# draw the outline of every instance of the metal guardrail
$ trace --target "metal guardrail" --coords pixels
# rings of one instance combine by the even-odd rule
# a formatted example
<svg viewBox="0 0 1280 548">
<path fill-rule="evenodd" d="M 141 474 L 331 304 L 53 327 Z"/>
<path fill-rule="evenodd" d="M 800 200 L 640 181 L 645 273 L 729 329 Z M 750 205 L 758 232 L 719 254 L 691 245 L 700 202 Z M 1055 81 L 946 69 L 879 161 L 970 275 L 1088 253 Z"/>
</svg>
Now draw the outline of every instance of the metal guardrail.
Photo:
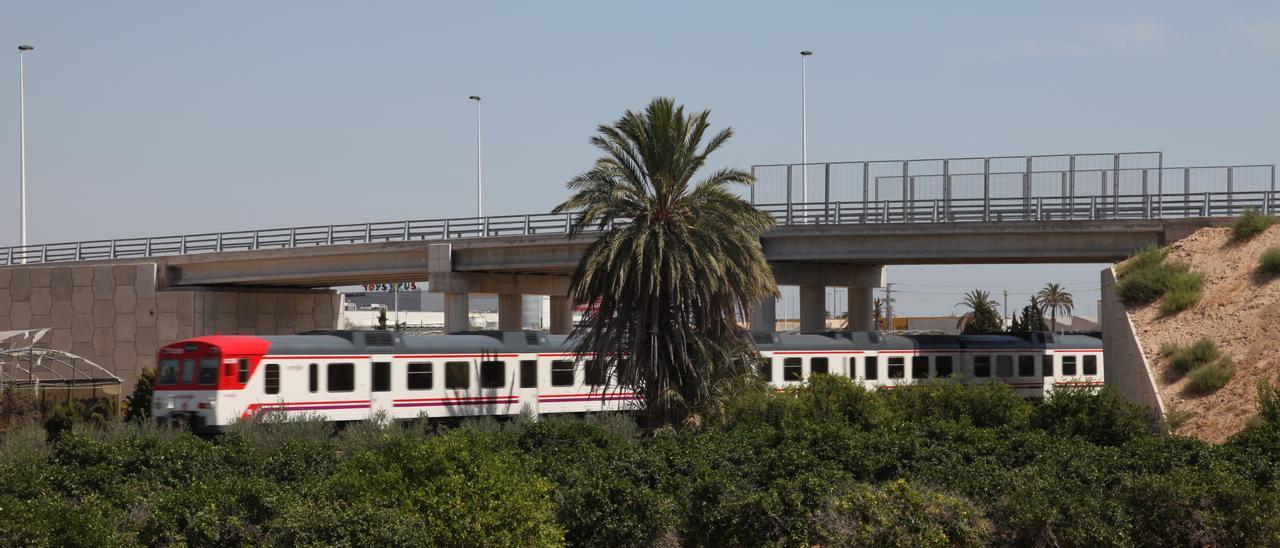
<svg viewBox="0 0 1280 548">
<path fill-rule="evenodd" d="M 898 223 L 1129 219 L 1235 216 L 1250 207 L 1274 214 L 1280 206 L 1280 195 L 1275 188 L 1275 165 L 1163 167 L 1161 153 L 1128 153 L 1101 155 L 1039 156 L 764 166 L 752 167 L 758 176 L 767 169 L 784 169 L 788 179 L 786 200 L 759 204 L 753 187 L 751 201 L 773 217 L 780 226 L 810 224 Z M 94 260 L 145 258 L 211 252 L 293 248 L 309 246 L 567 233 L 578 213 L 518 215 L 331 225 L 0 247 L 0 266 Z M 808 169 L 818 165 L 825 173 L 823 201 L 795 201 L 792 194 L 796 166 Z M 832 175 L 851 165 L 861 174 L 852 196 L 843 199 Z M 1109 170 L 1082 165 L 1081 158 L 1106 157 L 1112 163 Z M 1154 166 L 1130 166 L 1138 159 L 1156 157 Z M 1011 159 L 1026 167 L 1021 171 L 1001 168 Z M 1052 169 L 1050 163 L 1066 158 L 1068 170 Z M 894 173 L 882 173 L 879 164 L 895 164 Z M 939 174 L 919 167 L 937 164 Z M 899 194 L 879 188 L 884 181 Z M 982 171 L 965 169 L 978 161 Z"/>
</svg>

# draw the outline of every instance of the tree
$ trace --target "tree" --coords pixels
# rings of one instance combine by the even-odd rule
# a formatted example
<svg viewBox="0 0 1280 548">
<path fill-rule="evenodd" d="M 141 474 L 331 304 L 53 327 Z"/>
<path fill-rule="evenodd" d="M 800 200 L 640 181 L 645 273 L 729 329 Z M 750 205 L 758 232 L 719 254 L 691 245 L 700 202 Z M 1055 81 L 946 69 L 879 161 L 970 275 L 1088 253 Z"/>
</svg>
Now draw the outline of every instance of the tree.
<svg viewBox="0 0 1280 548">
<path fill-rule="evenodd" d="M 1040 304 L 1036 296 L 1032 295 L 1029 304 L 1023 307 L 1020 314 L 1015 314 L 1012 319 L 1012 323 L 1009 329 L 1010 333 L 1016 333 L 1042 331 L 1047 331 L 1048 328 L 1042 313 Z"/>
<path fill-rule="evenodd" d="M 1070 315 L 1073 310 L 1073 302 L 1071 293 L 1067 292 L 1059 283 L 1049 283 L 1036 294 L 1040 304 L 1042 311 L 1047 311 L 1050 315 L 1050 330 L 1057 330 L 1056 315 L 1060 311 L 1065 315 Z"/>
<path fill-rule="evenodd" d="M 873 317 L 875 329 L 880 330 L 885 329 L 884 324 L 885 317 L 884 310 L 884 301 L 880 298 L 873 298 Z"/>
<path fill-rule="evenodd" d="M 590 142 L 604 153 L 591 169 L 567 183 L 573 195 L 553 211 L 576 213 L 570 236 L 594 229 L 603 233 L 591 244 L 569 282 L 573 301 L 593 303 L 570 336 L 576 352 L 587 357 L 589 366 L 616 373 L 605 381 L 637 392 L 646 404 L 651 426 L 678 423 L 708 401 L 719 382 L 745 372 L 757 354 L 736 324 L 739 313 L 778 293 L 759 241 L 759 234 L 773 225 L 773 219 L 730 191 L 730 185 L 754 183 L 750 174 L 738 169 L 721 169 L 694 183 L 694 175 L 705 166 L 708 155 L 720 148 L 732 135 L 732 129 L 723 129 L 707 140 L 709 110 L 687 115 L 671 98 L 657 98 L 641 112 L 628 111 L 612 125 L 601 125 Z"/>
<path fill-rule="evenodd" d="M 999 304 L 992 299 L 989 292 L 978 289 L 965 293 L 965 299 L 956 305 L 970 308 L 960 319 L 957 324 L 962 333 L 994 333 L 1002 330 L 998 308 Z"/>
<path fill-rule="evenodd" d="M 386 330 L 388 325 L 388 320 L 387 313 L 385 308 L 381 308 L 378 315 L 377 320 L 377 329 L 382 330 Z"/>
<path fill-rule="evenodd" d="M 132 394 L 126 398 L 127 410 L 124 418 L 126 422 L 146 423 L 150 418 L 153 396 L 154 370 L 145 367 L 139 374 Z"/>
</svg>

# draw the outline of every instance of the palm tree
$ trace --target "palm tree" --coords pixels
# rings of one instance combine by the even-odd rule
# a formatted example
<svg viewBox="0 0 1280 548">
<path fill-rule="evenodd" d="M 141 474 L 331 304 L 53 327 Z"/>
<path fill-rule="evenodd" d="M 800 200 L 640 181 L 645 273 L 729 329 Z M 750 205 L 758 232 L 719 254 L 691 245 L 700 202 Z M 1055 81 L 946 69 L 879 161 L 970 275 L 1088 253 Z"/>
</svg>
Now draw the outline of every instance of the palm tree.
<svg viewBox="0 0 1280 548">
<path fill-rule="evenodd" d="M 723 129 L 707 140 L 709 110 L 687 115 L 671 98 L 657 98 L 641 112 L 628 111 L 611 125 L 601 125 L 590 142 L 604 153 L 592 168 L 567 183 L 573 195 L 553 211 L 577 213 L 570 235 L 594 229 L 604 233 L 592 243 L 571 278 L 570 295 L 575 301 L 593 303 L 571 335 L 575 350 L 597 366 L 617 373 L 610 381 L 638 393 L 646 404 L 651 426 L 670 424 L 686 418 L 720 390 L 716 383 L 746 371 L 757 355 L 736 323 L 739 313 L 778 293 L 758 235 L 773 225 L 773 219 L 730 191 L 731 185 L 754 183 L 751 175 L 739 169 L 720 169 L 693 183 L 693 179 L 709 157 L 732 136 L 732 129 Z"/>
<path fill-rule="evenodd" d="M 998 309 L 998 303 L 992 299 L 989 292 L 979 289 L 975 289 L 966 293 L 964 299 L 956 306 L 963 306 L 971 309 L 960 318 L 956 327 L 963 333 L 985 333 L 1001 331 Z"/>
<path fill-rule="evenodd" d="M 1047 311 L 1050 315 L 1050 330 L 1057 330 L 1056 315 L 1060 310 L 1065 315 L 1070 315 L 1073 310 L 1073 301 L 1072 294 L 1068 292 L 1058 283 L 1049 283 L 1044 288 L 1037 292 L 1036 297 L 1039 301 L 1042 312 Z"/>
</svg>

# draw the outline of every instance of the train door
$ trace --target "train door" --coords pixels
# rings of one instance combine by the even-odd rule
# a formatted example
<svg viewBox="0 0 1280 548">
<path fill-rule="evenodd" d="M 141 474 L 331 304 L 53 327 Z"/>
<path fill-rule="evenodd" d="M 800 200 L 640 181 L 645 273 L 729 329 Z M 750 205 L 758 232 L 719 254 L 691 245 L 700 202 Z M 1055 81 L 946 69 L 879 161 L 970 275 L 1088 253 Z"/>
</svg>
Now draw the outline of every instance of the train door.
<svg viewBox="0 0 1280 548">
<path fill-rule="evenodd" d="M 540 387 L 539 362 L 537 354 L 525 354 L 518 357 L 515 374 L 513 394 L 517 396 L 520 403 L 520 412 L 527 410 L 535 416 L 539 415 L 539 393 Z"/>
<path fill-rule="evenodd" d="M 371 359 L 371 365 L 369 371 L 369 408 L 370 418 L 383 411 L 389 418 L 394 413 L 393 390 L 393 377 L 392 372 L 393 364 L 392 355 L 373 355 Z"/>
<path fill-rule="evenodd" d="M 880 385 L 884 375 L 881 371 L 880 361 L 881 357 L 875 352 L 867 352 L 861 361 L 861 368 L 855 371 L 858 379 L 866 389 L 873 389 Z"/>
</svg>

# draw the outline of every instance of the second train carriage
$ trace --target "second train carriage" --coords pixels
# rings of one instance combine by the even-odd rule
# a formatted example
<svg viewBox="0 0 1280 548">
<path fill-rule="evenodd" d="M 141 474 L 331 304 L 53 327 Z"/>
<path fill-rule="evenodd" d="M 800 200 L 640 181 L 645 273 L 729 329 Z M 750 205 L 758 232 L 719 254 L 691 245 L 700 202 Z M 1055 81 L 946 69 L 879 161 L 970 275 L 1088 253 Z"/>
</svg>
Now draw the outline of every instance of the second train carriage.
<svg viewBox="0 0 1280 548">
<path fill-rule="evenodd" d="M 512 415 L 527 409 L 538 414 L 572 413 L 632 409 L 640 404 L 634 393 L 607 385 L 601 371 L 568 351 L 566 337 L 536 332 L 490 332 L 418 337 L 385 331 L 334 331 L 285 336 L 207 336 L 167 345 L 158 354 L 153 414 L 159 422 L 183 422 L 198 431 L 217 431 L 240 419 L 264 412 L 317 414 L 333 421 L 356 421 L 383 412 L 396 419 Z M 817 335 L 751 334 L 764 359 L 761 374 L 778 388 L 799 385 L 817 373 L 849 377 L 869 388 L 885 388 L 949 377 L 1008 383 L 1020 396 L 1041 397 L 1060 386 L 1100 387 L 1103 379 L 1101 340 L 1089 336 L 1040 334 L 967 336 L 891 335 L 872 332 L 835 332 Z"/>
</svg>

